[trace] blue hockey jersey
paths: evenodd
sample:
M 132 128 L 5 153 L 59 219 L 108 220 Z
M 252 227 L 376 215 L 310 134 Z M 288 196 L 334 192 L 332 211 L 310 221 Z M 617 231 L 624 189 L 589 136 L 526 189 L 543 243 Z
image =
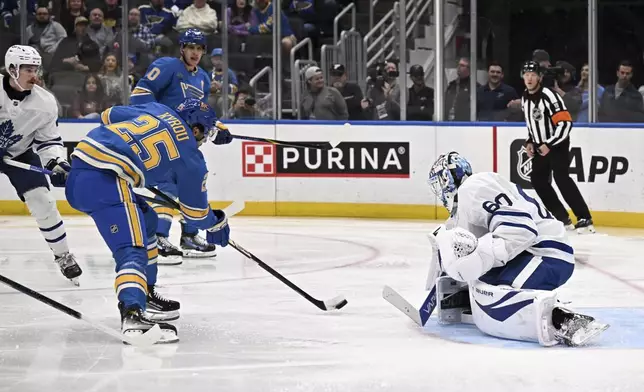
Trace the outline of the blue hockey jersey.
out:
M 198 148 L 196 140 L 190 128 L 175 111 L 164 105 L 157 103 L 149 103 L 144 105 L 122 106 L 115 106 L 103 112 L 101 118 L 104 124 L 92 130 L 79 142 L 72 155 L 93 167 L 114 172 L 133 187 L 153 186 L 166 180 L 167 173 L 176 173 L 180 210 L 185 219 L 200 229 L 207 229 L 215 225 L 216 218 L 209 208 L 206 185 L 207 169 L 205 160 Z
M 141 78 L 132 92 L 130 99 L 131 104 L 137 105 L 156 101 L 172 108 L 176 108 L 180 104 L 187 98 L 195 98 L 207 103 L 210 86 L 210 75 L 199 66 L 194 73 L 187 70 L 182 60 L 178 58 L 166 57 L 155 60 L 149 67 L 145 76 Z
M 161 34 L 167 34 L 171 32 L 177 21 L 177 19 L 170 9 L 164 7 L 158 8 L 152 7 L 151 3 L 139 6 L 139 10 L 141 15 L 141 24 L 146 25 L 155 36 Z

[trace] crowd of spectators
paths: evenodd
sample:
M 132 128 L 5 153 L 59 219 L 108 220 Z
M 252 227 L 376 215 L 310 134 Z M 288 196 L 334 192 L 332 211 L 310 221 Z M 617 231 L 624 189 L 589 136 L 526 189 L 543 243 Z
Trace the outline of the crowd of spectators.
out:
M 272 54 L 273 6 L 270 0 L 139 0 L 128 10 L 127 21 L 123 21 L 120 0 L 81 0 L 47 1 L 28 0 L 28 25 L 24 34 L 28 44 L 38 49 L 43 58 L 43 86 L 51 90 L 59 100 L 61 117 L 93 118 L 105 108 L 123 102 L 123 77 L 132 88 L 153 60 L 161 56 L 178 56 L 177 36 L 187 28 L 198 28 L 208 36 L 209 50 L 200 63 L 211 74 L 210 103 L 219 112 L 233 118 L 264 118 L 273 114 L 264 97 L 266 90 L 259 94 L 247 84 L 256 71 L 272 63 L 269 58 Z M 406 120 L 434 121 L 434 90 L 425 84 L 425 72 L 420 64 L 413 65 L 409 71 L 410 84 L 405 92 L 400 90 L 398 64 L 393 60 L 369 68 L 365 89 L 349 81 L 345 64 L 335 64 L 327 71 L 314 66 L 302 71 L 303 91 L 299 106 L 299 118 L 326 120 L 399 120 L 401 116 L 401 94 L 406 93 Z M 315 41 L 322 36 L 332 34 L 332 20 L 345 0 L 283 0 L 281 44 L 284 56 L 301 38 L 310 37 Z M 644 85 L 638 89 L 631 83 L 634 70 L 631 62 L 621 61 L 616 67 L 615 84 L 597 87 L 598 122 L 644 122 Z M 589 93 L 588 64 L 574 64 L 561 60 L 552 64 L 547 51 L 534 50 L 533 59 L 549 70 L 543 84 L 559 92 L 576 122 L 587 122 Z M 477 121 L 522 121 L 520 97 L 524 87 L 506 84 L 504 65 L 492 61 L 487 67 L 487 80 L 477 84 Z M 470 60 L 461 58 L 455 63 L 456 77 L 445 85 L 443 117 L 445 121 L 470 121 Z M 19 0 L 0 0 L 0 34 L 4 34 L 0 48 L 14 44 L 8 37 L 18 37 Z M 227 22 L 229 38 L 229 54 L 222 53 L 220 34 L 224 18 Z M 121 59 L 120 43 L 127 39 L 129 53 L 127 59 Z M 229 69 L 223 70 L 223 58 L 228 55 Z M 226 14 L 221 16 L 221 1 L 226 2 Z M 286 64 L 283 72 L 288 76 L 290 70 Z M 223 86 L 226 73 L 229 85 Z M 227 100 L 223 99 L 224 90 L 228 92 Z
M 200 65 L 212 74 L 211 103 L 220 111 L 243 117 L 252 115 L 265 116 L 265 112 L 257 108 L 246 110 L 254 101 L 254 91 L 248 87 L 248 82 L 255 72 L 272 62 L 273 5 L 270 0 L 136 0 L 131 2 L 126 22 L 122 20 L 121 0 L 79 0 L 47 1 L 27 0 L 27 13 L 28 25 L 25 32 L 20 32 L 20 12 L 18 0 L 0 0 L 0 50 L 6 50 L 10 45 L 19 43 L 21 33 L 26 36 L 27 43 L 39 50 L 43 59 L 43 85 L 55 94 L 61 105 L 61 117 L 91 118 L 107 106 L 123 103 L 123 78 L 127 76 L 131 89 L 151 63 L 160 56 L 179 56 L 177 40 L 180 33 L 190 28 L 198 28 L 208 36 L 208 51 Z M 307 37 L 316 40 L 320 37 L 332 35 L 333 19 L 339 9 L 336 0 L 282 0 L 282 56 L 286 55 L 297 42 Z M 221 31 L 224 17 L 227 21 L 229 38 L 229 69 L 224 71 L 222 67 Z M 223 73 L 228 72 L 228 108 L 222 108 Z M 127 59 L 122 59 L 120 43 L 127 39 L 129 53 Z M 222 16 L 222 1 L 227 12 Z M 285 56 L 285 71 L 289 70 Z

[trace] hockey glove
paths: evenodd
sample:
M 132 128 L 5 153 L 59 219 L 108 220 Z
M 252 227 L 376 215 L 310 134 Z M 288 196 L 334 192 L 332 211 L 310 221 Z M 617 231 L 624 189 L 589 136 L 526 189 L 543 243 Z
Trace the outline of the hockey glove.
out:
M 214 226 L 207 230 L 207 239 L 208 243 L 218 245 L 224 247 L 228 245 L 230 230 L 225 213 L 221 210 L 214 210 L 212 211 L 216 218 L 218 222 Z
M 64 160 L 60 158 L 52 159 L 47 163 L 46 168 L 54 173 L 50 177 L 50 181 L 54 187 L 63 187 L 65 186 L 68 174 L 71 169 L 69 163 Z
M 213 143 L 217 145 L 228 144 L 232 142 L 233 138 L 231 134 L 226 125 L 225 125 L 218 120 L 215 125 L 216 130 L 216 134 L 214 138 Z

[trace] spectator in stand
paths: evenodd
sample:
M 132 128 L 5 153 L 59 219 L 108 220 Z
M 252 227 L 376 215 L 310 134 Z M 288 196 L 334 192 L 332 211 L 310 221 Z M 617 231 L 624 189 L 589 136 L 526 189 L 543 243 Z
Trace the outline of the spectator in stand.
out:
M 86 11 L 85 5 L 83 0 L 67 0 L 65 4 L 67 5 L 61 9 L 60 22 L 65 29 L 69 37 L 74 33 L 75 29 L 75 22 L 77 17 L 83 16 Z
M 382 63 L 368 69 L 367 90 L 366 97 L 361 103 L 366 119 L 373 120 L 400 120 L 400 106 L 391 93 L 390 95 L 391 90 L 387 83 L 387 64 Z
M 118 4 L 120 0 L 104 0 L 106 5 L 104 13 L 104 19 L 103 24 L 107 27 L 114 29 L 120 29 L 122 24 L 121 22 L 122 10 L 121 6 Z
M 151 33 L 154 34 L 156 39 L 163 38 L 172 32 L 177 21 L 176 18 L 171 10 L 163 6 L 163 0 L 150 0 L 150 4 L 138 6 L 141 13 L 141 23 L 149 28 Z
M 273 4 L 268 0 L 256 0 L 253 12 L 259 24 L 255 26 L 250 26 L 249 31 L 252 34 L 272 34 L 273 28 Z M 281 41 L 283 50 L 288 53 L 297 42 L 297 40 L 291 28 L 285 13 L 281 13 Z
M 457 78 L 449 83 L 445 95 L 445 110 L 444 115 L 446 121 L 470 121 L 470 62 L 468 58 L 460 58 L 457 65 Z M 477 82 L 477 88 L 481 87 Z
M 20 24 L 19 20 L 20 8 L 20 0 L 2 0 L 0 3 L 0 13 L 2 17 L 4 26 L 6 30 L 12 29 L 16 32 L 19 28 Z M 27 0 L 28 16 L 34 15 L 38 4 L 38 0 Z M 12 23 L 15 19 L 18 23 Z
M 156 42 L 155 36 L 150 32 L 149 28 L 141 23 L 139 8 L 133 7 L 128 11 L 128 22 L 129 36 L 135 40 L 138 40 L 147 51 L 151 51 L 154 49 Z M 145 51 L 135 48 L 129 47 L 129 52 L 140 52 Z M 116 42 L 120 42 L 119 38 Z
M 222 86 L 224 77 L 223 62 L 222 60 L 223 52 L 222 48 L 215 48 L 211 53 L 211 62 L 213 66 L 211 76 L 211 80 L 209 100 L 210 105 L 215 108 L 217 113 L 227 113 L 229 108 L 222 108 L 222 96 L 223 90 Z M 237 77 L 234 71 L 230 68 L 227 70 L 228 74 L 228 83 L 229 81 L 228 93 L 230 98 L 228 102 L 231 103 L 239 85 Z
M 289 12 L 303 20 L 304 24 L 304 29 L 307 35 L 312 36 L 325 32 L 332 34 L 333 20 L 338 11 L 338 6 L 335 0 L 289 0 Z
M 165 8 L 171 10 L 176 17 L 180 16 L 181 13 L 187 8 L 192 5 L 192 0 L 164 0 L 164 4 Z
M 108 107 L 100 79 L 94 74 L 88 74 L 85 79 L 82 89 L 74 101 L 70 109 L 72 118 L 86 118 L 97 119 L 100 117 L 100 113 Z
M 600 103 L 598 114 L 599 122 L 644 122 L 644 105 L 642 96 L 631 82 L 633 74 L 633 65 L 628 61 L 621 61 L 617 69 L 617 84 L 606 87 Z
M 579 112 L 582 104 L 582 94 L 581 92 L 574 83 L 576 70 L 571 64 L 565 61 L 557 61 L 556 66 L 564 70 L 564 74 L 558 74 L 555 81 L 553 89 L 555 91 L 562 97 L 563 101 L 572 117 L 577 118 Z
M 349 117 L 345 100 L 337 89 L 325 85 L 324 77 L 321 69 L 316 66 L 311 66 L 305 70 L 305 78 L 307 87 L 307 91 L 300 105 L 300 110 L 302 113 L 302 119 L 317 120 L 341 120 L 346 121 Z
M 579 83 L 578 82 L 577 87 L 581 93 L 581 107 L 575 121 L 583 123 L 587 123 L 589 120 L 588 109 L 589 93 L 590 87 L 588 79 L 589 71 L 588 63 L 584 63 L 584 64 L 581 68 Z M 604 87 L 598 84 L 597 87 L 597 98 L 596 96 L 597 106 L 601 101 L 602 97 L 604 94 Z
M 400 86 L 398 83 L 399 73 L 396 62 L 388 61 L 385 66 L 385 72 L 386 70 L 385 79 L 385 94 L 391 97 L 392 100 L 399 105 L 400 103 L 400 93 L 401 95 Z
M 206 2 L 206 0 L 194 0 L 193 4 L 184 10 L 179 17 L 177 21 L 176 28 L 180 33 L 188 29 L 193 28 L 201 30 L 203 33 L 207 35 L 216 33 L 218 26 L 218 19 L 216 10 L 212 9 Z
M 122 73 L 118 63 L 117 55 L 109 53 L 104 56 L 103 64 L 98 74 L 100 80 L 102 85 L 106 103 L 113 105 L 121 105 L 122 85 Z
M 73 70 L 83 72 L 97 72 L 101 65 L 100 49 L 97 43 L 91 40 L 87 33 L 88 19 L 81 16 L 76 19 L 76 27 L 74 36 L 68 37 L 61 41 L 52 61 L 52 65 L 56 70 L 59 65 L 62 70 Z
M 258 119 L 264 117 L 261 113 L 257 108 L 255 99 L 251 91 L 243 88 L 236 92 L 234 98 L 232 108 L 231 118 L 236 119 Z
M 59 44 L 67 35 L 65 30 L 62 25 L 57 22 L 50 19 L 49 10 L 43 6 L 36 9 L 36 18 L 34 22 L 26 28 L 26 38 L 29 45 L 34 47 L 40 51 L 43 56 L 43 60 L 47 57 L 51 58 Z
M 104 18 L 104 12 L 99 8 L 95 8 L 90 11 L 90 23 L 87 31 L 90 38 L 98 44 L 100 49 L 101 55 L 103 55 L 108 48 L 112 49 L 115 41 L 115 34 L 112 28 L 107 27 L 103 24 Z
M 362 91 L 358 85 L 354 83 L 347 82 L 347 75 L 345 67 L 343 64 L 334 64 L 330 70 L 330 75 L 331 79 L 330 82 L 331 86 L 337 89 L 344 98 L 347 108 L 349 120 L 365 120 L 365 115 L 362 106 L 362 102 L 364 98 Z
M 488 67 L 488 82 L 477 90 L 477 109 L 479 121 L 504 121 L 508 118 L 509 112 L 508 106 L 512 100 L 520 99 L 515 89 L 503 82 L 504 74 L 502 66 L 496 62 L 492 62 Z
M 245 36 L 249 34 L 249 30 L 251 26 L 258 26 L 257 16 L 253 12 L 253 7 L 244 0 L 236 0 L 233 6 L 228 7 L 227 11 L 228 25 L 228 30 L 230 34 L 241 36 Z
M 434 112 L 434 90 L 425 84 L 425 77 L 423 68 L 419 65 L 413 65 L 410 69 L 409 73 L 413 84 L 409 89 L 408 93 L 407 114 L 407 120 L 414 121 L 432 121 Z

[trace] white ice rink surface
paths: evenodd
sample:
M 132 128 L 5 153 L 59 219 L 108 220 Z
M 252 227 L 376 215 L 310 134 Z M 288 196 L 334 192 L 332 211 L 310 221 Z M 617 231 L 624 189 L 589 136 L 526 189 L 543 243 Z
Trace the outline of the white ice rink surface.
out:
M 232 238 L 316 297 L 325 300 L 342 293 L 350 303 L 340 311 L 322 312 L 231 248 L 221 249 L 216 260 L 188 261 L 177 267 L 160 267 L 159 282 L 163 294 L 181 301 L 181 319 L 177 321 L 180 343 L 143 349 L 125 346 L 85 324 L 0 284 L 0 391 L 71 392 L 297 391 L 406 392 L 416 391 L 644 391 L 644 231 L 604 229 L 594 236 L 571 236 L 579 261 L 572 278 L 561 290 L 561 295 L 589 313 L 612 325 L 592 347 L 544 349 L 534 344 L 506 341 L 484 336 L 471 327 L 438 327 L 433 319 L 423 331 L 381 298 L 382 285 L 389 284 L 418 306 L 423 301 L 429 248 L 425 235 L 437 224 L 425 222 L 327 219 L 232 218 Z M 89 218 L 66 218 L 69 241 L 84 271 L 79 289 L 62 278 L 32 218 L 0 217 L 0 273 L 44 293 L 118 330 L 119 319 L 113 287 L 114 267 L 108 250 Z

